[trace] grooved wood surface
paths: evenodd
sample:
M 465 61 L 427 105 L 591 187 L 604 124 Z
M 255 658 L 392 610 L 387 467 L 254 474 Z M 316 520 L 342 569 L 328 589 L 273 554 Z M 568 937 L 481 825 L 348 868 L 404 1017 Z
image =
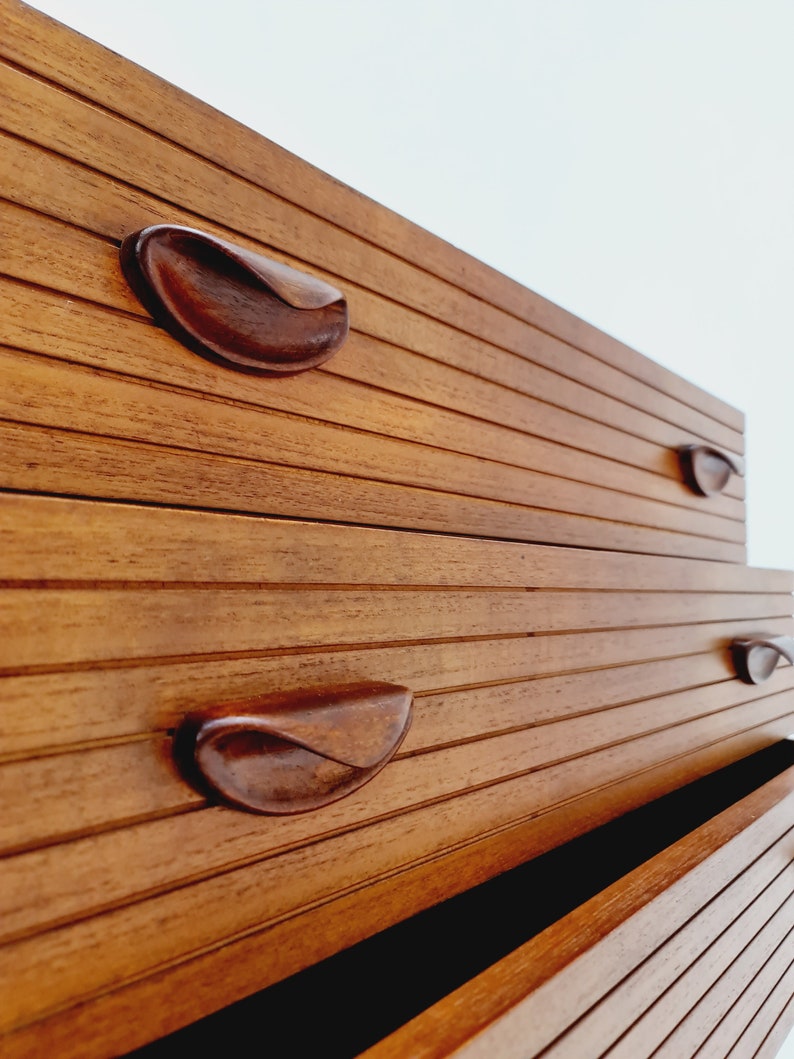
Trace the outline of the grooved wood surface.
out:
M 792 635 L 792 574 L 745 567 L 744 481 L 734 476 L 722 496 L 698 498 L 682 484 L 675 448 L 702 442 L 741 454 L 743 417 L 735 410 L 179 91 L 17 2 L 0 0 L 0 670 L 4 714 L 0 728 L 0 1028 L 3 1057 L 106 1057 L 147 1042 L 789 734 L 794 728 L 794 668 L 781 666 L 762 687 L 735 680 L 728 646 L 736 635 Z M 687 1049 L 744 1039 L 763 1049 L 790 1016 L 785 990 L 790 871 L 782 863 L 794 781 L 786 774 L 590 903 L 477 980 L 381 1046 L 377 1055 L 506 1054 L 531 1024 L 539 1042 L 573 1056 L 585 1035 L 606 1050 L 649 1006 L 689 998 L 673 1027 Z M 212 804 L 175 766 L 171 735 L 189 710 L 261 693 L 368 679 L 404 684 L 416 692 L 415 721 L 396 758 L 369 784 L 340 802 L 303 816 L 261 817 Z M 121 278 L 117 245 L 131 231 L 153 223 L 188 224 L 301 269 L 342 289 L 351 307 L 351 339 L 323 369 L 276 381 L 234 373 L 195 356 L 154 324 Z M 702 999 L 670 978 L 676 960 L 692 967 Z

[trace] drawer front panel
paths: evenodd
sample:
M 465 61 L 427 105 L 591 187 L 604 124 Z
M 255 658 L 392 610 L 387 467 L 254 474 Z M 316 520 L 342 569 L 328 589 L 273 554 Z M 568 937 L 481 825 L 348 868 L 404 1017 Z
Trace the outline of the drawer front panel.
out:
M 322 217 L 336 228 L 362 237 L 369 244 L 375 231 L 390 256 L 420 265 L 420 269 L 451 284 L 453 291 L 467 291 L 548 334 L 557 336 L 598 360 L 643 381 L 694 409 L 702 408 L 719 421 L 741 431 L 741 414 L 542 298 L 379 205 L 326 176 L 299 159 L 171 85 L 24 6 L 9 0 L 3 54 L 16 64 L 105 107 L 185 148 L 196 156 L 213 161 L 242 177 L 249 185 L 273 192 L 278 199 L 304 207 L 311 217 Z M 433 307 L 444 302 L 436 288 Z
M 734 678 L 727 646 L 734 635 L 793 632 L 790 574 L 723 564 L 483 540 L 8 494 L 0 504 L 5 712 L 0 783 L 5 808 L 0 844 L 5 857 L 0 965 L 14 985 L 2 1028 L 12 1033 L 130 980 L 158 975 L 162 966 L 192 967 L 196 949 L 211 951 L 248 936 L 269 948 L 272 931 L 288 931 L 290 960 L 259 958 L 260 986 L 316 958 L 294 936 L 342 907 L 365 934 L 372 895 L 383 884 L 396 904 L 381 904 L 381 926 L 486 877 L 773 740 L 791 729 L 794 670 L 781 667 L 765 685 L 749 687 Z M 215 702 L 333 682 L 372 680 L 406 683 L 417 694 L 414 723 L 397 756 L 370 784 L 332 806 L 293 817 L 259 817 L 208 803 L 174 765 L 170 734 L 187 712 Z M 352 940 L 344 929 L 321 942 L 332 950 Z M 56 977 L 45 971 L 55 964 L 74 969 Z

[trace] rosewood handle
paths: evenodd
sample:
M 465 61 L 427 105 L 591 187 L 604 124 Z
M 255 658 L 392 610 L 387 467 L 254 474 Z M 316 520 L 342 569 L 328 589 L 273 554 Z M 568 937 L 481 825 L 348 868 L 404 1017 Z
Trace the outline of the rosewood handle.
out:
M 290 693 L 272 694 L 222 704 L 187 715 L 175 736 L 173 752 L 185 776 L 194 786 L 236 807 L 260 813 L 289 814 L 313 810 L 351 793 L 378 773 L 394 755 L 410 727 L 413 697 L 410 689 L 386 683 L 372 682 L 328 686 Z
M 678 451 L 680 465 L 685 481 L 691 490 L 703 496 L 712 496 L 721 493 L 726 486 L 732 473 L 744 476 L 744 461 L 739 457 L 708 445 L 683 445 Z
M 349 329 L 348 306 L 342 293 L 326 283 L 273 260 L 194 229 L 169 225 L 155 225 L 132 233 L 123 240 L 120 253 L 122 272 L 140 301 L 159 324 L 189 349 L 233 369 L 264 375 L 289 375 L 313 368 L 330 358 L 344 343 Z
M 762 633 L 752 637 L 735 639 L 731 646 L 734 664 L 738 677 L 747 684 L 761 684 L 770 677 L 781 657 L 794 665 L 794 639 L 787 636 L 776 636 L 766 637 Z

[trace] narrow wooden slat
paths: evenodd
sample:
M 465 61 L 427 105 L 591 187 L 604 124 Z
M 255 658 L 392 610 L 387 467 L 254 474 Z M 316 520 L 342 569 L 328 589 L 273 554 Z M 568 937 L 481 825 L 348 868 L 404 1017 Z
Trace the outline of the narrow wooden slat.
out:
M 169 1032 L 322 958 L 382 927 L 385 914 L 397 920 L 439 900 L 437 861 L 431 860 L 395 877 L 382 879 L 364 890 L 320 905 L 306 916 L 288 919 L 264 931 L 242 935 L 230 944 L 195 952 L 186 962 L 165 967 L 147 978 L 123 984 L 85 1004 L 58 1011 L 4 1039 L 5 1056 L 21 1059 L 46 1043 L 66 1059 L 90 1059 L 114 1050 L 121 1052 Z M 597 941 L 621 944 L 619 927 L 625 918 L 646 944 L 665 937 L 671 923 L 684 923 L 690 910 L 699 906 L 785 832 L 790 822 L 790 785 L 782 778 L 755 795 L 747 813 L 743 802 L 732 814 L 727 832 L 711 823 L 674 847 L 674 856 L 660 866 L 651 862 L 609 890 L 563 921 L 563 934 L 554 927 L 530 943 L 543 957 L 528 964 L 542 981 L 570 963 L 576 952 Z M 505 868 L 519 863 L 551 833 L 575 835 L 580 806 L 571 802 L 552 813 L 449 854 L 451 892 L 459 892 L 483 880 L 495 861 Z M 466 1001 L 453 1007 L 453 1019 L 444 1018 L 440 1035 L 431 1017 L 441 1005 L 429 1009 L 416 1036 L 413 1023 L 372 1051 L 372 1056 L 439 1056 L 468 1037 L 472 1029 L 493 1018 L 494 1003 L 502 1000 L 505 983 L 502 970 L 499 993 L 471 994 L 484 975 L 468 985 Z M 592 821 L 601 822 L 645 799 L 648 789 L 669 790 L 670 766 L 660 766 L 638 782 L 636 778 L 605 788 L 592 806 Z M 715 768 L 724 751 L 716 746 L 692 755 L 704 772 Z M 599 985 L 603 968 L 585 959 L 584 969 Z M 671 881 L 679 880 L 672 900 L 662 893 Z M 499 1051 L 499 1055 L 522 1054 L 526 1033 L 515 1052 Z M 656 912 L 672 916 L 661 923 Z M 513 985 L 524 994 L 521 978 Z M 169 1004 L 159 1002 L 167 991 Z M 782 812 L 774 807 L 783 798 Z
M 307 816 L 255 818 L 228 809 L 213 808 L 150 821 L 5 858 L 2 921 L 3 936 L 33 933 L 157 891 L 169 890 L 250 861 L 259 861 L 306 844 L 415 807 L 420 815 L 376 823 L 357 867 L 343 858 L 342 866 L 354 874 L 359 886 L 372 881 L 363 872 L 376 846 L 388 845 L 388 856 L 405 866 L 537 815 L 588 792 L 597 805 L 599 788 L 669 762 L 668 790 L 694 779 L 684 758 L 693 751 L 747 732 L 747 740 L 738 744 L 737 757 L 766 744 L 754 742 L 763 725 L 771 726 L 777 738 L 791 730 L 791 691 L 786 691 L 695 720 L 544 769 L 520 774 L 511 740 L 488 740 L 488 753 L 465 746 L 398 760 L 357 793 Z M 589 813 L 580 822 L 581 830 L 593 826 Z M 284 883 L 289 894 L 294 881 L 288 871 Z M 330 876 L 320 875 L 320 885 L 333 885 Z
M 794 902 L 790 901 L 794 886 L 790 869 L 775 880 L 767 889 L 760 891 L 746 911 L 734 919 L 720 936 L 697 957 L 655 1001 L 606 1054 L 611 1059 L 648 1057 L 659 1049 L 660 1054 L 695 1055 L 709 1030 L 701 1025 L 701 1016 L 711 1019 L 710 992 L 758 935 L 782 916 L 786 917 L 789 927 L 794 921 Z M 730 901 L 730 895 L 721 894 L 718 901 Z M 683 1039 L 687 1041 L 681 1052 L 675 1050 Z M 792 840 L 787 838 L 787 850 L 790 859 Z M 721 1015 L 716 1013 L 711 1024 L 715 1025 Z M 568 1050 L 560 1050 L 560 1056 L 573 1054 Z M 702 1037 L 698 1040 L 697 1028 L 702 1029 Z M 550 1055 L 557 1055 L 553 1048 Z
M 618 639 L 612 631 L 534 637 L 402 645 L 377 648 L 271 654 L 243 658 L 203 659 L 118 668 L 57 671 L 4 678 L 1 754 L 24 756 L 32 751 L 93 740 L 116 739 L 174 728 L 186 711 L 221 701 L 231 701 L 262 693 L 263 689 L 295 690 L 322 683 L 379 680 L 405 685 L 420 693 L 458 686 L 521 680 L 570 670 L 574 657 L 582 670 L 597 666 L 619 667 L 613 676 L 620 681 L 624 665 L 672 656 L 682 656 L 682 680 L 690 672 L 687 659 L 707 651 L 715 679 L 725 679 L 734 673 L 724 644 L 748 632 L 746 620 L 731 623 L 624 630 Z M 764 630 L 773 635 L 794 635 L 794 622 L 790 618 L 764 621 Z M 581 678 L 569 674 L 570 683 Z
M 700 956 L 749 908 L 755 921 L 758 917 L 758 898 L 773 884 L 779 889 L 771 896 L 767 895 L 759 905 L 765 910 L 770 899 L 777 908 L 792 886 L 791 846 L 794 836 L 789 832 L 699 911 L 646 960 L 635 969 L 599 1003 L 580 1019 L 546 1051 L 544 1057 L 560 1059 L 564 1056 L 601 1055 L 620 1038 L 616 1048 L 626 1050 L 626 1041 L 633 1039 L 635 1058 L 653 1051 L 653 1041 L 661 1038 L 656 1020 L 649 1036 L 638 1036 L 633 1026 Z M 699 975 L 691 987 L 705 991 L 709 983 Z M 761 918 L 752 933 L 764 922 Z
M 49 665 L 328 645 L 379 644 L 408 639 L 486 637 L 736 620 L 743 618 L 749 623 L 791 615 L 791 597 L 785 594 L 601 593 L 502 591 L 315 589 L 307 599 L 306 589 L 188 589 L 179 587 L 158 593 L 139 589 L 2 589 L 2 668 Z
M 794 1021 L 794 962 L 792 962 L 728 1053 L 725 1059 L 742 1059 L 746 1056 L 757 1058 L 776 1055 L 782 1041 L 788 1034 Z
M 675 479 L 677 489 L 669 490 L 672 502 L 693 506 L 682 482 L 674 450 L 681 444 L 702 441 L 701 435 L 679 428 L 658 426 L 654 442 L 621 430 L 621 412 L 604 424 L 534 399 L 535 379 L 527 380 L 524 394 L 481 382 L 452 369 L 415 371 L 409 362 L 399 381 L 383 377 L 382 360 L 399 366 L 403 352 L 387 345 L 373 348 L 354 337 L 342 356 L 353 368 L 366 360 L 379 362 L 376 381 L 383 410 L 373 409 L 371 389 L 323 371 L 281 381 L 278 388 L 241 375 L 220 371 L 195 356 L 145 320 L 108 311 L 89 302 L 77 302 L 57 293 L 2 279 L 3 335 L 7 345 L 191 389 L 256 404 L 265 404 L 321 419 L 338 417 L 357 427 L 406 434 L 413 440 L 430 440 L 446 448 L 456 446 L 479 455 L 477 432 L 484 432 L 484 444 L 496 458 L 538 470 L 550 466 L 573 481 L 592 478 L 639 494 L 652 487 L 647 471 Z M 411 391 L 411 396 L 435 406 L 449 397 L 462 414 L 475 416 L 478 423 L 459 423 L 449 412 L 408 403 L 380 393 L 385 384 Z M 498 407 L 510 434 L 488 425 Z M 743 496 L 741 479 L 733 478 L 725 491 L 730 496 Z M 592 458 L 593 454 L 626 465 L 622 470 Z M 697 509 L 721 509 L 700 499 Z M 111 256 L 102 268 L 119 270 Z M 561 444 L 576 449 L 576 454 L 558 448 Z M 414 379 L 414 386 L 404 383 L 405 377 Z M 466 442 L 466 430 L 475 432 Z
M 365 1053 L 368 1059 L 392 1059 L 409 1054 L 419 1059 L 428 1059 L 453 1054 L 470 1057 L 499 1055 L 505 1059 L 539 1053 L 642 962 L 789 830 L 794 771 L 790 770 L 716 817 L 611 886 Z
M 459 748 L 454 757 L 473 761 L 470 782 L 481 783 L 503 777 L 506 771 L 525 772 L 611 746 L 763 698 L 785 686 L 794 689 L 794 675 L 771 686 L 748 688 L 733 680 L 675 692 L 676 677 L 664 679 L 672 666 L 653 665 L 581 674 L 578 678 L 562 677 L 418 698 L 411 728 L 396 760 L 423 750 L 424 754 L 470 740 L 477 744 Z M 88 830 L 121 826 L 125 821 L 201 805 L 204 801 L 182 779 L 174 764 L 170 739 L 154 738 L 111 746 L 83 747 L 78 750 L 0 764 L 0 850 L 31 848 Z M 434 754 L 423 758 L 412 771 L 426 777 L 437 769 L 447 774 L 456 762 L 445 764 Z M 379 809 L 388 810 L 384 794 Z M 644 691 L 648 698 L 631 701 Z
M 443 532 L 527 540 L 553 540 L 557 543 L 742 563 L 746 552 L 742 545 L 567 514 L 561 514 L 412 487 L 256 462 L 50 429 L 0 422 L 0 481 L 6 489 L 128 500 L 347 522 L 404 527 L 408 518 L 414 528 Z
M 655 1053 L 661 1059 L 669 1059 L 683 1055 L 694 1055 L 741 996 L 743 992 L 775 952 L 779 945 L 788 943 L 789 953 L 794 925 L 794 892 L 769 919 L 720 978 L 679 1023 Z
M 303 521 L 277 520 L 9 493 L 0 493 L 0 580 L 72 580 L 342 584 L 527 588 L 630 589 L 635 591 L 784 592 L 794 591 L 794 574 L 788 571 L 620 553 L 594 552 L 446 535 L 414 534 L 352 526 L 321 525 Z
M 743 436 L 690 409 L 681 409 L 671 424 L 664 420 L 655 406 L 659 398 L 645 402 L 650 411 L 639 409 L 541 366 L 497 355 L 492 375 L 497 382 L 516 387 L 520 394 L 500 386 L 498 391 L 499 422 L 525 431 L 529 421 L 534 434 L 554 437 L 554 430 L 577 431 L 571 412 L 667 447 L 674 447 L 691 436 L 741 452 Z M 0 222 L 6 235 L 1 265 L 5 275 L 150 319 L 121 277 L 116 245 L 68 224 L 0 199 Z M 483 400 L 486 391 L 495 389 L 478 378 L 495 353 L 461 364 L 469 370 L 480 368 L 474 376 L 450 369 L 456 358 L 447 356 L 450 367 L 435 372 L 434 385 L 417 389 L 418 380 L 410 370 L 388 374 L 388 362 L 402 358 L 419 367 L 416 355 L 404 349 L 380 348 L 376 365 L 355 354 L 357 347 L 367 344 L 364 334 L 380 340 L 396 337 L 398 331 L 383 331 L 383 321 L 394 309 L 375 305 L 364 291 L 348 290 L 356 335 L 341 358 L 334 358 L 329 370 L 389 388 L 389 380 L 399 379 L 399 393 L 407 389 L 421 399 L 452 408 L 457 404 L 444 399 L 451 384 L 457 384 L 463 396 L 459 410 L 494 420 L 494 403 Z M 202 218 L 192 215 L 175 218 L 173 208 L 153 200 L 145 205 L 155 221 L 173 223 L 178 219 L 193 227 L 205 226 Z M 424 340 L 419 322 L 412 347 L 434 358 L 439 345 L 428 332 Z M 9 195 L 30 201 L 31 187 L 9 173 Z M 310 382 L 296 380 L 290 388 L 299 395 L 312 390 Z M 226 374 L 227 389 L 234 396 L 242 384 Z M 214 234 L 240 242 L 238 234 L 219 228 Z M 0 147 L 14 153 L 17 141 L 0 139 Z M 105 208 L 110 213 L 120 210 L 114 195 Z M 47 214 L 56 209 L 49 184 Z M 42 248 L 34 257 L 27 252 L 32 241 Z M 323 272 L 323 278 L 337 284 L 339 277 Z M 259 244 L 244 240 L 253 250 L 268 250 Z M 78 276 L 73 268 L 75 259 L 83 263 Z M 116 231 L 115 226 L 106 225 L 103 235 Z M 339 414 L 324 404 L 325 415 Z M 116 189 L 106 188 L 107 199 Z
M 735 1042 L 742 1037 L 753 1021 L 763 1009 L 776 984 L 792 966 L 794 931 L 793 927 L 747 985 L 703 1044 L 696 1054 L 697 1059 L 704 1059 L 708 1056 L 728 1056 Z
M 376 230 L 387 249 L 429 268 L 481 298 L 489 299 L 547 331 L 557 333 L 606 361 L 647 380 L 663 391 L 675 393 L 694 408 L 705 407 L 717 418 L 742 430 L 741 414 L 637 354 L 482 264 L 334 181 L 330 181 L 307 164 L 143 70 L 73 34 L 20 3 L 9 4 L 9 23 L 3 44 L 4 55 L 90 97 L 126 115 L 207 158 L 232 166 L 240 175 L 341 225 L 367 238 Z M 227 149 L 228 143 L 235 143 L 234 154 Z
M 277 414 L 249 406 L 209 400 L 205 396 L 139 383 L 129 379 L 0 348 L 0 417 L 42 425 L 245 459 L 440 491 L 522 506 L 554 512 L 565 512 L 741 543 L 745 540 L 744 526 L 736 521 L 564 480 L 504 464 L 372 434 L 352 433 L 315 420 Z

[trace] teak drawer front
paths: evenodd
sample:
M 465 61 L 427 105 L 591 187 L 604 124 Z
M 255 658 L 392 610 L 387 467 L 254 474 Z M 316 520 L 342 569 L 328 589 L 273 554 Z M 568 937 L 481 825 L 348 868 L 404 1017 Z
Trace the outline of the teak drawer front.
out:
M 740 415 L 592 331 L 595 353 L 559 309 L 560 336 L 504 308 L 496 290 L 486 298 L 412 262 L 409 241 L 398 256 L 238 175 L 243 158 L 214 162 L 105 106 L 104 88 L 75 94 L 70 76 L 46 78 L 24 37 L 48 36 L 48 51 L 70 52 L 76 37 L 16 3 L 7 0 L 9 31 L 0 46 L 0 90 L 5 94 L 0 136 L 0 170 L 7 200 L 0 203 L 4 237 L 0 284 L 0 487 L 309 518 L 733 561 L 744 559 L 743 482 L 734 476 L 721 496 L 697 497 L 684 485 L 676 449 L 701 442 L 733 455 L 743 451 Z M 122 277 L 117 255 L 120 238 L 148 224 L 184 223 L 309 271 L 341 287 L 351 306 L 352 335 L 337 356 L 322 368 L 294 378 L 257 379 L 205 362 L 155 326 Z M 318 206 L 337 185 L 315 173 Z M 393 227 L 391 215 L 382 208 L 384 232 Z M 504 279 L 504 294 L 509 303 L 515 285 Z
M 407 1055 L 420 1059 L 438 1059 L 450 1055 L 564 1059 L 669 1056 L 751 1056 L 770 1031 L 790 1025 L 793 1013 L 785 1011 L 792 989 L 789 967 L 794 924 L 794 831 L 791 826 L 794 791 L 794 769 L 789 769 L 609 887 L 364 1054 L 370 1059 L 393 1059 Z
M 748 687 L 734 677 L 727 648 L 735 635 L 792 633 L 791 574 L 725 564 L 178 510 L 10 494 L 0 497 L 4 722 L 0 789 L 5 810 L 0 832 L 4 860 L 2 973 L 8 980 L 3 1027 L 16 1040 L 83 1002 L 123 1002 L 139 979 L 155 990 L 166 965 L 167 991 L 192 995 L 199 967 L 242 945 L 247 952 L 220 1003 L 272 982 L 381 927 L 786 735 L 794 726 L 794 670 L 782 666 L 764 686 Z M 395 760 L 362 789 L 325 808 L 289 817 L 258 816 L 209 803 L 180 774 L 173 761 L 171 734 L 186 713 L 207 705 L 264 693 L 363 679 L 405 684 L 417 694 L 413 725 Z

